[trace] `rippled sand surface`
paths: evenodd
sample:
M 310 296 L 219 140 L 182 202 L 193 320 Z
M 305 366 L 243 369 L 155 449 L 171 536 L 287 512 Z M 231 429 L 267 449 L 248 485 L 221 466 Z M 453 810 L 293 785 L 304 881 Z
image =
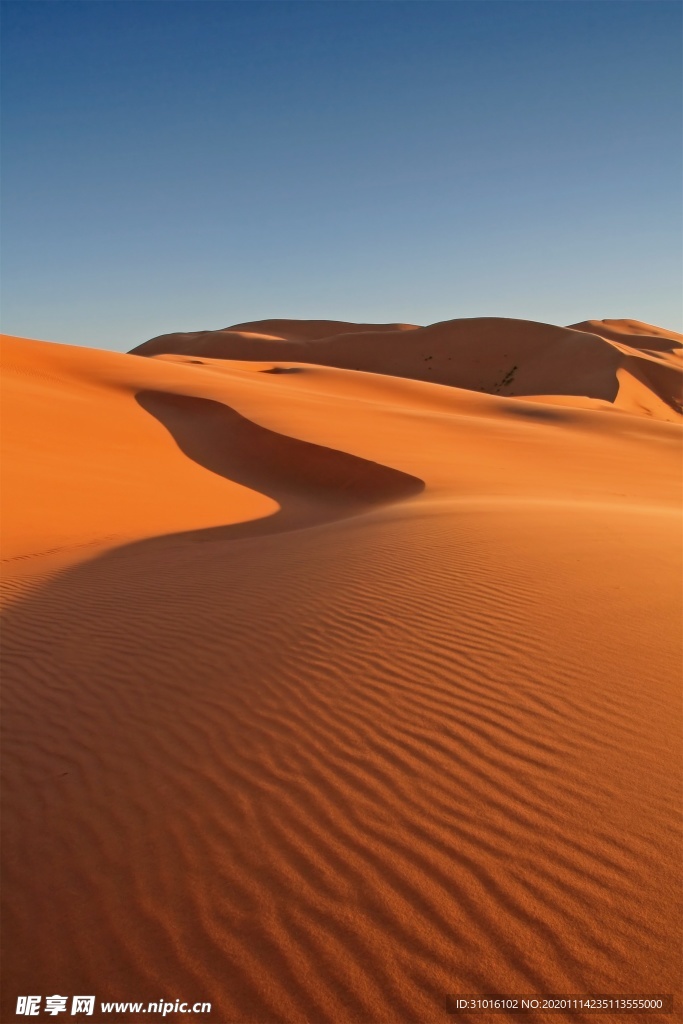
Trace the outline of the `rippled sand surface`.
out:
M 680 1000 L 681 431 L 677 406 L 680 338 L 627 320 L 561 327 L 513 321 L 455 321 L 426 328 L 272 321 L 203 334 L 166 336 L 131 356 L 11 338 L 3 340 L 3 1004 L 2 1021 L 14 1019 L 17 995 L 93 993 L 101 1000 L 210 1000 L 212 1021 L 240 1024 L 447 1021 L 446 998 L 463 993 L 674 993 Z

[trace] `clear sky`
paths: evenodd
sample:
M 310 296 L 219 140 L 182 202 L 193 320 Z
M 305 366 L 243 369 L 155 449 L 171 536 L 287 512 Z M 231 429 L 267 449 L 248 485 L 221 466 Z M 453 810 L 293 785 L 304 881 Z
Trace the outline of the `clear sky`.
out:
M 221 328 L 244 320 L 283 317 L 426 323 L 458 317 L 509 316 L 566 324 L 589 318 L 633 318 L 681 330 L 682 216 L 681 4 L 664 0 L 481 0 L 205 2 L 201 1 L 3 2 L 3 147 L 2 330 L 12 334 L 123 350 L 160 333 Z

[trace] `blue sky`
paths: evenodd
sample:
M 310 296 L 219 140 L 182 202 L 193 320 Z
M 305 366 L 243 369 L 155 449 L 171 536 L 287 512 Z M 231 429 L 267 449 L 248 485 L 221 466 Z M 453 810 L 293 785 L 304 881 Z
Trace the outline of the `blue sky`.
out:
M 277 317 L 428 323 L 454 317 L 511 316 L 564 324 L 588 318 L 634 318 L 681 330 L 681 5 L 667 0 L 530 0 L 303 2 L 162 2 L 3 2 L 3 150 L 2 329 L 8 333 L 123 350 L 163 332 L 220 328 L 241 321 Z

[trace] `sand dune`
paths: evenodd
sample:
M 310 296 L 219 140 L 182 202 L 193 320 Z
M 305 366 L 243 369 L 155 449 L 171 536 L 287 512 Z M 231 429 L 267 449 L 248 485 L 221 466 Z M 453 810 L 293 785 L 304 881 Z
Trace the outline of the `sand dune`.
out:
M 17 994 L 91 993 L 104 1000 L 210 1000 L 216 1022 L 446 1022 L 446 999 L 460 993 L 672 993 L 681 998 L 680 771 L 681 593 L 679 335 L 630 321 L 592 321 L 567 327 L 483 318 L 420 327 L 275 320 L 154 339 L 128 355 L 13 338 L 3 338 L 3 943 L 3 1021 L 14 1019 Z M 111 1013 L 99 1020 L 148 1019 Z
M 333 322 L 265 321 L 197 334 L 159 336 L 133 350 L 142 355 L 180 354 L 223 359 L 287 360 L 388 374 L 505 396 L 542 397 L 566 396 L 608 402 L 615 408 L 676 421 L 682 412 L 683 336 L 631 321 L 588 322 L 568 328 L 501 318 L 447 321 L 420 328 L 407 325 L 352 325 Z M 642 383 L 652 396 L 631 383 L 631 379 Z M 628 382 L 624 388 L 619 371 L 624 371 Z
M 607 340 L 625 343 L 630 347 L 647 350 L 654 353 L 667 352 L 676 355 L 679 359 L 683 358 L 683 336 L 673 332 L 637 321 L 625 320 L 596 320 L 570 325 L 570 329 L 599 335 Z

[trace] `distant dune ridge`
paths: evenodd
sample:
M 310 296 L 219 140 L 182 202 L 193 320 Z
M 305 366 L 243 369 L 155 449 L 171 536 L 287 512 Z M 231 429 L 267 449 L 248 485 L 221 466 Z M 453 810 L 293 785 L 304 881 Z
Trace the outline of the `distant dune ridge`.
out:
M 212 1002 L 209 1020 L 229 1024 L 447 1021 L 446 998 L 463 994 L 673 994 L 681 1007 L 680 704 L 683 611 L 681 335 L 629 320 L 588 321 L 564 327 L 496 317 L 420 325 L 267 320 L 211 331 L 160 336 L 125 354 L 8 337 L 2 339 L 3 1004 L 0 1020 L 14 1020 L 18 995 L 91 994 L 105 1000 Z
M 402 324 L 361 325 L 330 321 L 304 321 L 270 320 L 236 325 L 219 331 L 166 335 L 154 338 L 132 351 L 141 355 L 180 354 L 222 359 L 289 360 L 400 376 L 511 397 L 573 396 L 609 402 L 614 408 L 674 420 L 682 413 L 683 336 L 633 321 L 589 321 L 566 328 L 498 317 L 444 321 L 425 328 Z

